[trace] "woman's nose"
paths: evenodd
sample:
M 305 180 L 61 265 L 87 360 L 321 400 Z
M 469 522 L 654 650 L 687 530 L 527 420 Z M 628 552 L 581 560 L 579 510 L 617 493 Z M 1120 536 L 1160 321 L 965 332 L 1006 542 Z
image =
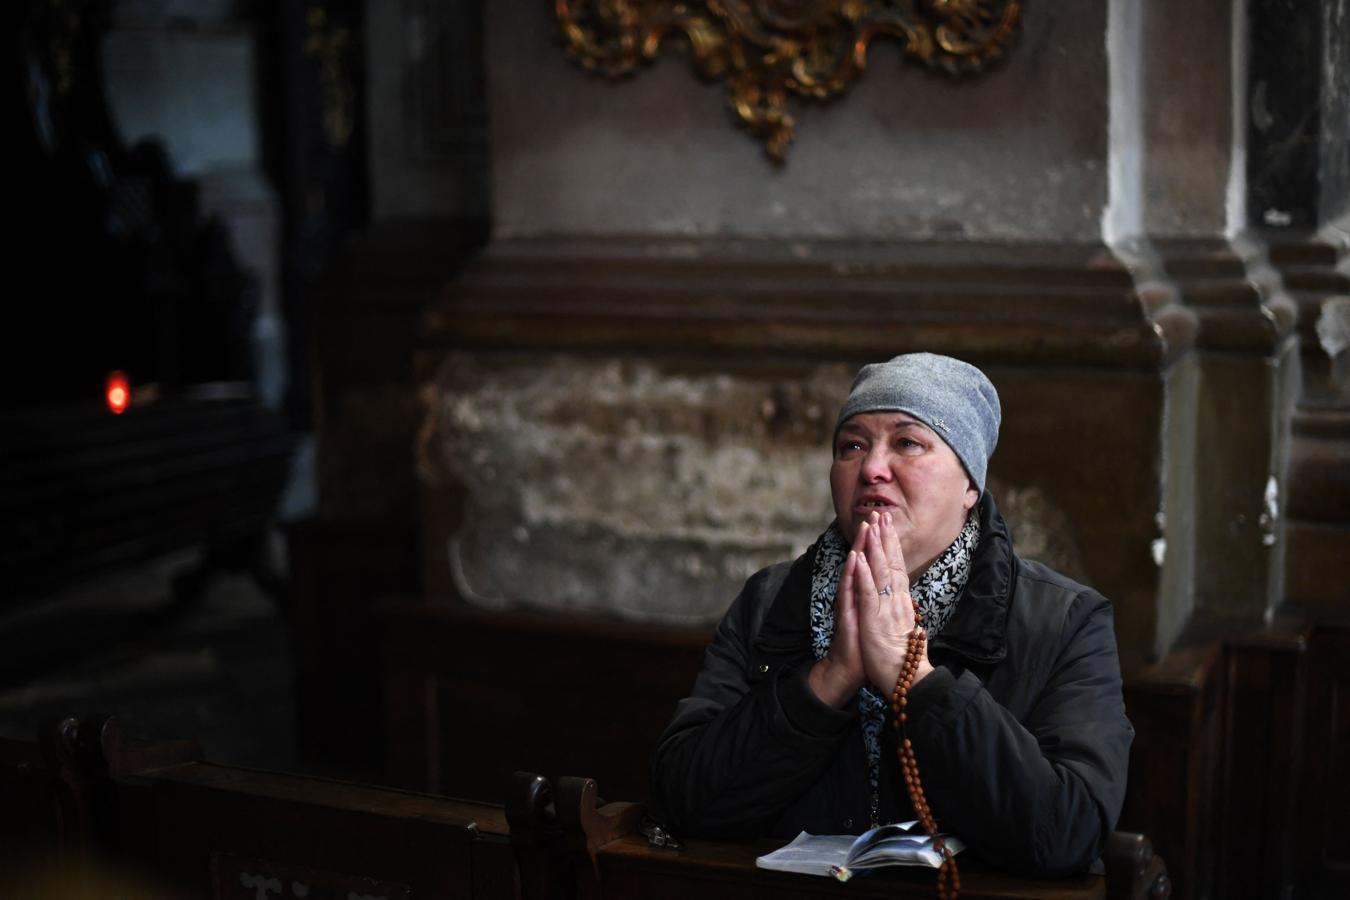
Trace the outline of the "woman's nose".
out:
M 889 463 L 889 457 L 884 448 L 874 448 L 864 457 L 861 472 L 863 480 L 867 483 L 873 483 L 889 481 L 892 475 Z

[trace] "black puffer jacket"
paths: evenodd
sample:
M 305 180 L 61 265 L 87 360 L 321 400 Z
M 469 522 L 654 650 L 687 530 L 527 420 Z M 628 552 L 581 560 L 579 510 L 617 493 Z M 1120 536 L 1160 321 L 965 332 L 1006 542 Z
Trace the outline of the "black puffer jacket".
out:
M 1125 715 L 1111 606 L 1101 595 L 1013 552 L 1006 527 L 987 491 L 980 503 L 981 535 L 965 590 L 943 632 L 931 640 L 929 654 L 936 670 L 910 690 L 908 727 L 929 804 L 940 827 L 963 838 L 975 854 L 1007 871 L 1049 875 L 1081 871 L 1096 859 L 1121 810 L 1132 729 Z M 652 762 L 652 813 L 675 834 L 727 838 L 792 837 L 798 833 L 859 833 L 868 827 L 871 795 L 856 699 L 840 711 L 819 702 L 806 682 L 811 665 L 809 594 L 814 547 L 797 560 L 764 569 L 751 578 L 718 627 L 690 697 L 680 701 Z M 880 822 L 914 818 L 896 764 L 894 730 L 883 729 Z

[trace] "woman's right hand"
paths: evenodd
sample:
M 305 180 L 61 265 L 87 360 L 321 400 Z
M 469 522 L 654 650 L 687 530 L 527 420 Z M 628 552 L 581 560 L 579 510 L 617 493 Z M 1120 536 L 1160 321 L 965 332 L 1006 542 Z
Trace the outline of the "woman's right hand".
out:
M 839 579 L 840 588 L 836 593 L 834 631 L 830 648 L 826 655 L 813 666 L 808 676 L 808 682 L 813 691 L 821 701 L 835 708 L 841 707 L 851 700 L 866 682 L 866 678 L 859 637 L 857 607 L 853 591 L 844 586 L 853 584 L 856 567 L 867 564 L 861 550 L 855 547 L 848 555 Z M 866 525 L 860 531 L 859 540 L 865 539 Z

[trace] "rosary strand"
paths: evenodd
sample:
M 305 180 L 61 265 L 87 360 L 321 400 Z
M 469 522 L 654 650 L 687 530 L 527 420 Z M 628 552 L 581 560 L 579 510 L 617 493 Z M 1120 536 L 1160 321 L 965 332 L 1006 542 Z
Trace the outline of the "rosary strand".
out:
M 915 602 L 916 627 L 909 634 L 906 657 L 891 698 L 891 707 L 895 717 L 895 726 L 899 740 L 897 753 L 910 801 L 926 832 L 934 838 L 934 848 L 944 856 L 937 875 L 937 900 L 957 900 L 960 889 L 960 879 L 953 853 L 946 847 L 944 838 L 937 835 L 937 826 L 925 797 L 914 752 L 910 741 L 905 735 L 908 694 L 926 645 L 926 635 L 917 627 L 922 617 Z

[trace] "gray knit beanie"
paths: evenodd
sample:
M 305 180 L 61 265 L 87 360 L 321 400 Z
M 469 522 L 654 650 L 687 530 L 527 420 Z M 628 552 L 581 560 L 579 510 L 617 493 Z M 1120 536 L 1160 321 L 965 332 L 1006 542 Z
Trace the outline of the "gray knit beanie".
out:
M 927 353 L 914 353 L 897 356 L 887 362 L 866 365 L 859 372 L 838 417 L 835 433 L 850 416 L 865 412 L 894 411 L 907 413 L 932 428 L 954 451 L 978 490 L 983 494 L 988 460 L 996 446 L 1001 417 L 1000 402 L 994 386 L 978 368 L 954 358 Z

